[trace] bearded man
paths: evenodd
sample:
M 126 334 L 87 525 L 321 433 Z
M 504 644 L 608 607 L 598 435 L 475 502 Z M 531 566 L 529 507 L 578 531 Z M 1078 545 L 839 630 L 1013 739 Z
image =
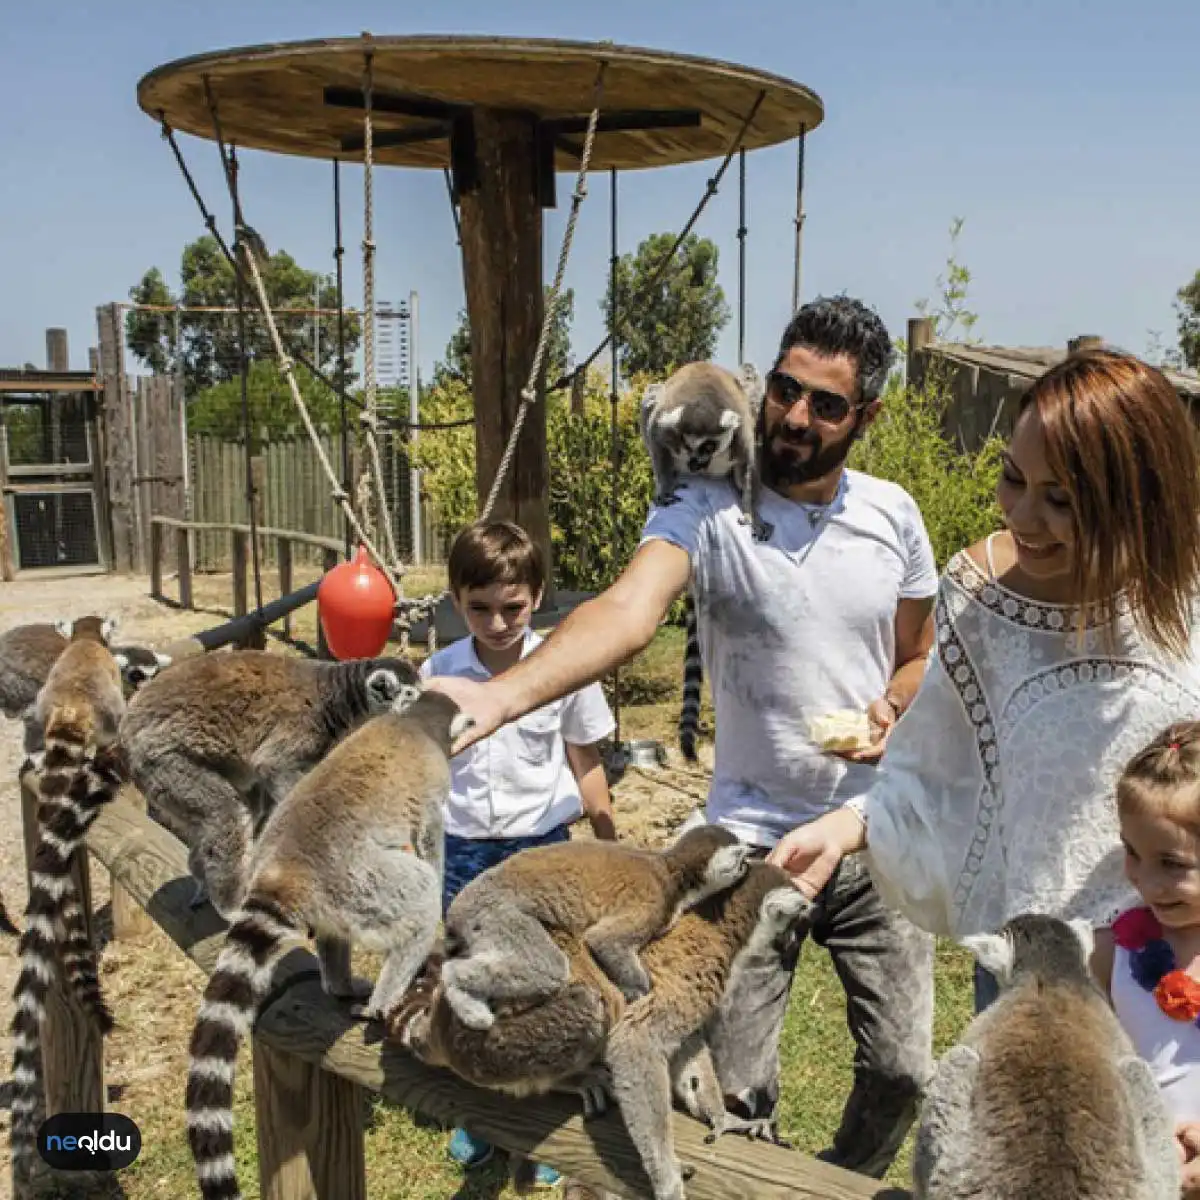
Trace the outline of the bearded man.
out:
M 933 641 L 933 607 L 938 581 L 932 549 L 918 507 L 904 488 L 845 467 L 852 444 L 877 417 L 894 351 L 881 318 L 858 300 L 840 296 L 818 299 L 800 308 L 783 334 L 759 415 L 758 445 L 763 484 L 760 515 L 774 527 L 768 540 L 756 541 L 728 481 L 690 476 L 672 505 L 650 507 L 639 547 L 624 572 L 607 590 L 574 611 L 544 643 L 512 669 L 485 683 L 433 679 L 477 721 L 461 745 L 600 678 L 645 649 L 673 601 L 690 585 L 695 598 L 702 655 L 712 691 L 716 728 L 713 776 L 703 815 L 766 854 L 787 831 L 867 792 L 889 733 L 917 691 Z M 932 1069 L 932 939 L 884 907 L 861 860 L 845 858 L 817 899 L 811 935 L 829 951 L 846 994 L 849 1029 L 856 1044 L 854 1085 L 832 1144 L 822 1158 L 876 1178 L 887 1170 L 912 1122 Z M 761 1007 L 748 1017 L 759 1033 L 718 1067 L 727 1091 L 751 1117 L 771 1113 L 779 1096 L 778 1033 L 787 1008 L 788 986 L 777 995 L 756 997 Z M 870 747 L 837 755 L 823 751 L 810 734 L 813 718 L 847 707 L 868 712 L 875 735 Z

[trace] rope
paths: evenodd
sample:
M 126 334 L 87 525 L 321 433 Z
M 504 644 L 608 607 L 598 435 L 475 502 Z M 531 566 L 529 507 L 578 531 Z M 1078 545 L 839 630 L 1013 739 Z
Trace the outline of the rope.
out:
M 216 235 L 240 280 L 244 278 L 243 266 L 249 271 L 280 367 L 322 467 L 330 484 L 333 499 L 342 505 L 344 512 L 362 543 L 377 563 L 399 598 L 401 592 L 399 579 L 363 528 L 320 443 L 320 439 L 295 378 L 293 359 L 285 350 L 257 261 L 258 255 L 244 244 L 250 238 L 261 247 L 261 239 L 244 221 L 241 205 L 236 193 L 215 113 L 215 99 L 206 77 L 205 84 L 227 181 L 232 189 L 235 208 L 239 223 L 235 233 L 236 242 L 241 246 L 241 263 L 229 250 L 223 239 Z
M 643 286 L 628 302 L 628 306 L 635 306 L 647 297 L 674 259 L 676 253 L 712 198 L 717 193 L 721 179 L 741 145 L 767 94 L 765 88 L 759 94 L 740 128 L 716 173 L 708 182 L 703 196 L 686 223 L 677 236 L 672 247 Z M 607 332 L 602 340 L 585 360 L 560 377 L 549 390 L 555 391 L 570 385 L 574 375 L 583 374 L 610 343 L 612 334 Z
M 404 569 L 397 552 L 394 530 L 384 482 L 381 457 L 376 436 L 378 425 L 377 383 L 375 353 L 375 305 L 373 171 L 373 51 L 369 34 L 363 34 L 365 44 L 363 83 L 364 113 L 363 181 L 364 197 L 363 272 L 364 284 L 364 311 L 369 315 L 364 328 L 365 407 L 360 419 L 369 451 L 378 509 L 378 524 L 383 526 L 384 542 L 398 576 L 402 576 Z M 364 516 L 369 512 L 369 506 L 361 505 Z

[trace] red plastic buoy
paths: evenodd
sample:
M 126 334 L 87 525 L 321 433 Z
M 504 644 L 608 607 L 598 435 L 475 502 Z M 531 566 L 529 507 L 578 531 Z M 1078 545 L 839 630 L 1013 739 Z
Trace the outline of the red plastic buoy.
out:
M 317 595 L 319 618 L 330 652 L 339 660 L 374 658 L 381 654 L 393 627 L 396 593 L 384 573 L 372 562 L 365 547 L 360 544 L 353 560 L 341 563 L 325 574 L 319 586 Z

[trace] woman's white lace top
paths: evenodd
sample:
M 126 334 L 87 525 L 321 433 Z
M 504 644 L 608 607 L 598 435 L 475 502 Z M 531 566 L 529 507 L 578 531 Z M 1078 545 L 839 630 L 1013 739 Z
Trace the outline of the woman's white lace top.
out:
M 1079 609 L 1029 601 L 1006 589 L 961 551 L 943 573 L 936 608 L 936 644 L 920 692 L 892 733 L 875 786 L 856 807 L 866 820 L 870 871 L 885 900 L 922 928 L 951 937 L 998 929 L 1008 918 L 1026 911 L 1087 918 L 1100 927 L 1138 899 L 1125 881 L 1115 805 L 1115 782 L 1126 761 L 1174 720 L 1200 718 L 1200 659 L 1194 622 L 1191 657 L 1174 661 L 1138 636 L 1125 606 L 1119 605 L 1111 654 L 1097 613 L 1090 613 L 1082 638 L 1075 629 Z

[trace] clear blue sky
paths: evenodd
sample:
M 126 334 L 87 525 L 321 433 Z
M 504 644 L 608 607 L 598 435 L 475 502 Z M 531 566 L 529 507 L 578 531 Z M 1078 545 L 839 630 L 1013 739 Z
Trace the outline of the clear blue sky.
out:
M 845 0 L 737 5 L 669 0 L 456 2 L 212 0 L 191 4 L 123 0 L 108 4 L 14 4 L 6 22 L 6 55 L 0 78 L 0 210 L 3 214 L 0 364 L 44 363 L 44 327 L 61 323 L 69 328 L 73 366 L 85 367 L 97 303 L 122 298 L 149 265 L 175 279 L 181 246 L 202 232 L 195 209 L 153 122 L 135 104 L 136 81 L 155 65 L 190 54 L 251 43 L 360 33 L 469 33 L 599 39 L 724 58 L 787 75 L 815 89 L 826 104 L 826 121 L 809 137 L 803 294 L 848 290 L 874 304 L 897 335 L 919 296 L 932 294 L 954 215 L 966 217 L 961 253 L 974 275 L 972 298 L 986 342 L 1058 344 L 1075 333 L 1097 333 L 1142 354 L 1152 328 L 1174 344 L 1173 294 L 1200 266 L 1200 83 L 1197 76 L 1198 0 Z M 440 356 L 462 302 L 461 277 L 441 173 L 389 171 L 377 184 L 379 296 L 400 298 L 414 287 L 421 295 L 423 371 Z M 749 156 L 748 351 L 765 367 L 789 312 L 795 158 L 788 145 Z M 329 169 L 320 162 L 246 152 L 242 172 L 248 219 L 308 267 L 331 270 Z M 715 164 L 626 174 L 622 186 L 622 237 L 627 250 L 650 231 L 674 229 L 686 219 Z M 606 280 L 608 183 L 599 179 L 585 204 L 568 281 L 576 290 L 575 352 L 587 353 L 602 332 L 599 304 Z M 732 170 L 698 228 L 721 246 L 723 281 L 732 304 L 736 285 L 736 172 Z M 358 169 L 345 171 L 351 216 L 346 227 L 349 302 L 360 298 Z M 205 190 L 222 219 L 226 214 L 212 142 L 183 138 Z M 547 270 L 552 270 L 567 204 L 547 220 Z M 736 329 L 731 321 L 718 355 L 733 360 Z

